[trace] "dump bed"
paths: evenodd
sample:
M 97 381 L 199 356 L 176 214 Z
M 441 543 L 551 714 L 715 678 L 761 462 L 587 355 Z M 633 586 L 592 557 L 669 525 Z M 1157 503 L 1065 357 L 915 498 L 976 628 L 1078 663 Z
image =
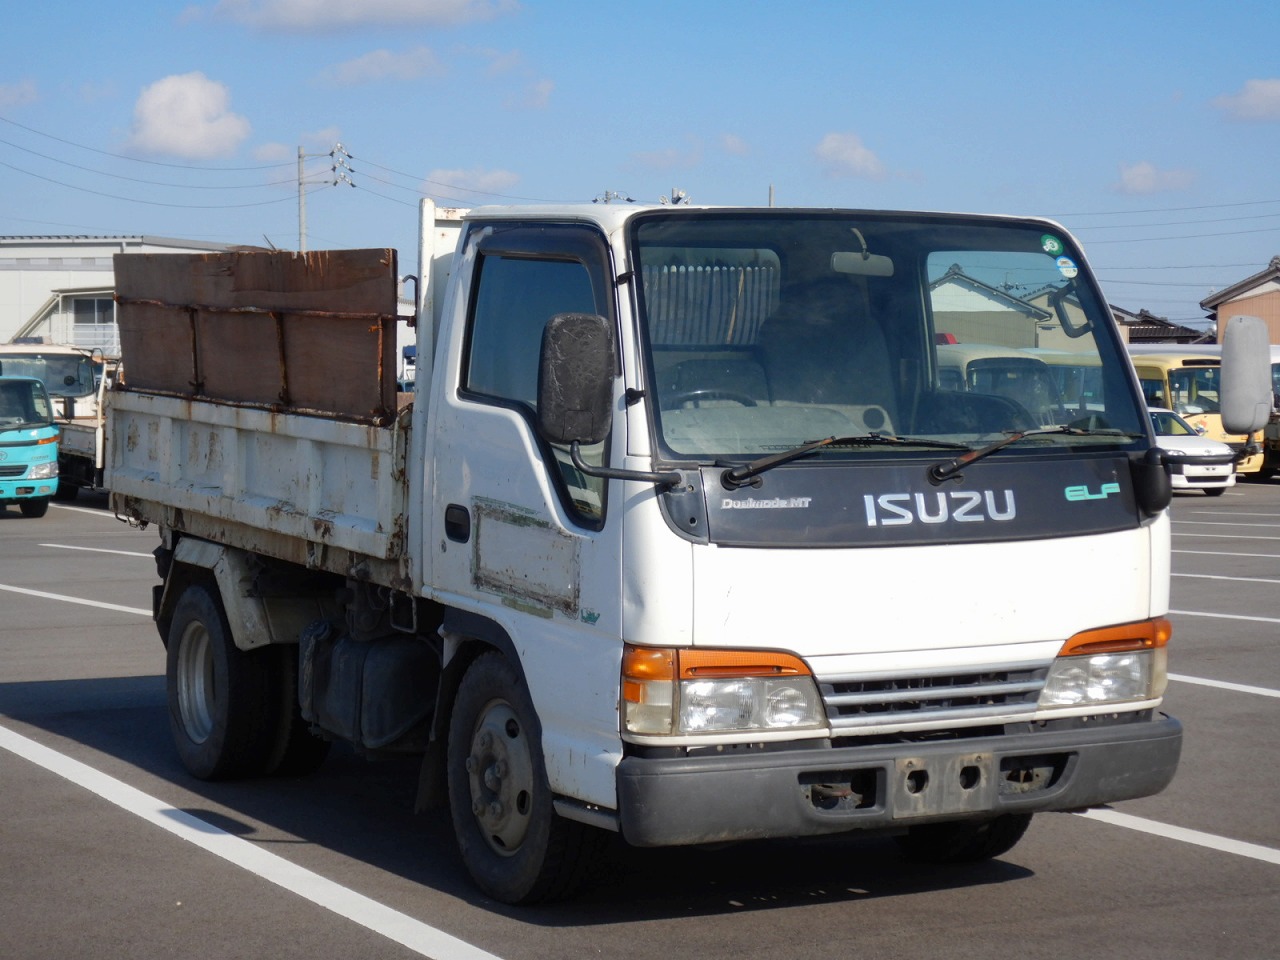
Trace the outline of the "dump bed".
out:
M 321 569 L 389 584 L 402 584 L 407 572 L 404 560 L 405 469 L 410 417 L 407 403 L 399 410 L 395 381 L 397 278 L 395 251 L 246 252 L 206 255 L 117 255 L 117 311 L 123 354 L 129 358 L 124 381 L 113 386 L 108 403 L 109 487 L 117 514 L 183 533 Z

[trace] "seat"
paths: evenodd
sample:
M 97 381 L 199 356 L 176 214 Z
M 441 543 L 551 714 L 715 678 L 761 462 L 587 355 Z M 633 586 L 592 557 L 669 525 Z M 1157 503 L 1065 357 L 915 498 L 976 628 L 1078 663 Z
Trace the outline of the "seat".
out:
M 896 407 L 893 375 L 887 343 L 879 324 L 871 317 L 863 290 L 845 277 L 832 277 L 799 286 L 762 325 L 758 337 L 758 349 L 773 401 L 821 405 L 882 407 L 892 417 Z

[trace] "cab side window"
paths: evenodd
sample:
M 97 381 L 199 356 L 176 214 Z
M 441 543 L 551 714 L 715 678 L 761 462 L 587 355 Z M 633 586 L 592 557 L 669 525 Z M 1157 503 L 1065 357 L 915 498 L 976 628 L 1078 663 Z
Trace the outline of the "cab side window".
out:
M 479 400 L 487 400 L 526 411 L 531 430 L 536 422 L 538 370 L 543 330 L 550 318 L 559 313 L 613 314 L 604 292 L 603 253 L 593 256 L 577 251 L 559 255 L 519 248 L 536 245 L 519 242 L 521 238 L 500 237 L 501 244 L 481 245 L 462 384 L 464 392 Z M 566 512 L 579 524 L 597 530 L 603 525 L 605 490 L 603 479 L 587 477 L 574 467 L 567 449 L 539 442 Z M 604 463 L 604 444 L 583 449 L 584 460 L 597 465 Z
M 536 410 L 538 363 L 542 333 L 547 322 L 554 314 L 568 312 L 596 313 L 590 275 L 582 262 L 535 259 L 493 255 L 481 259 L 479 284 L 476 293 L 465 386 L 469 391 L 526 405 Z

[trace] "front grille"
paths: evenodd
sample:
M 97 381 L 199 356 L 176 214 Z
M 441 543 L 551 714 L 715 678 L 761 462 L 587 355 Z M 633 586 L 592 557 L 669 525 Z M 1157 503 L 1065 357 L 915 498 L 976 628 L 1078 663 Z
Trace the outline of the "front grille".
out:
M 1033 667 L 1023 666 L 989 667 L 971 672 L 868 678 L 826 678 L 819 682 L 827 716 L 836 735 L 873 732 L 878 729 L 935 728 L 945 726 L 972 726 L 998 719 L 1004 721 L 1028 718 L 1033 713 L 1047 674 L 1047 666 Z
M 27 465 L 0 465 L 0 478 L 13 478 L 22 477 L 27 469 Z

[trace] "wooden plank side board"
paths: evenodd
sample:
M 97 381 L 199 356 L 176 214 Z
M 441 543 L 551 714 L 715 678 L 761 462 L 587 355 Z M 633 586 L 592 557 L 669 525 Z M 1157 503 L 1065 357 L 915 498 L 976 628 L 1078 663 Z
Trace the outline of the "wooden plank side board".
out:
M 115 257 L 117 307 L 126 389 L 161 392 L 318 415 L 332 415 L 362 421 L 381 421 L 396 411 L 397 269 L 394 249 L 308 252 L 244 251 L 215 254 L 122 254 Z

